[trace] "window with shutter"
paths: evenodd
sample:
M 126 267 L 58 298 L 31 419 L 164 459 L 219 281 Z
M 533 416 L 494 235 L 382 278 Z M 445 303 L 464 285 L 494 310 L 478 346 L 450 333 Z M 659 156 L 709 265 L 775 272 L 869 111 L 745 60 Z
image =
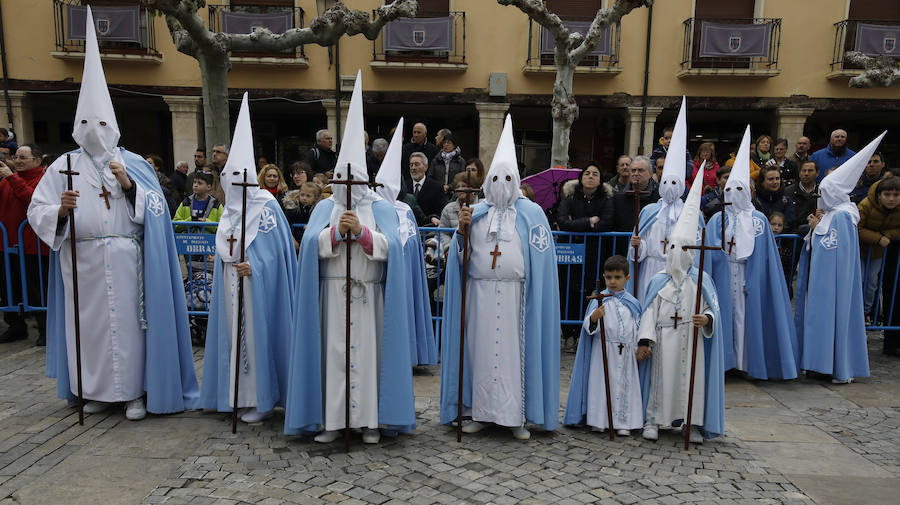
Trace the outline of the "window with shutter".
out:
M 741 18 L 754 18 L 755 0 L 731 0 L 727 1 L 715 0 L 695 0 L 695 10 L 694 17 L 702 19 L 705 18 L 718 18 L 722 19 Z
M 875 20 L 900 20 L 900 2 L 893 2 L 881 0 L 851 0 L 848 19 Z

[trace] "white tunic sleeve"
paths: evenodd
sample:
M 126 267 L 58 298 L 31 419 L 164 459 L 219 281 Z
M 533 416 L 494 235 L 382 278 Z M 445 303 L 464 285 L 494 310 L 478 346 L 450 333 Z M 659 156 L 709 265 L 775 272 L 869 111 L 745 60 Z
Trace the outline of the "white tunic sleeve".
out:
M 363 251 L 368 259 L 375 261 L 383 262 L 387 262 L 389 248 L 387 239 L 384 234 L 371 228 L 368 228 L 372 235 L 372 250 L 371 255 L 363 249 Z
M 133 208 L 129 205 L 126 206 L 129 218 L 136 224 L 143 224 L 146 207 L 146 201 L 147 193 L 144 187 L 136 181 L 132 181 L 135 186 L 135 203 Z
M 338 250 L 332 247 L 332 240 L 331 236 L 333 232 L 333 228 L 330 225 L 321 231 L 318 238 L 319 246 L 318 250 L 320 258 L 332 258 L 337 257 L 339 253 Z
M 59 219 L 58 214 L 61 204 L 61 194 L 65 189 L 63 176 L 59 174 L 57 163 L 53 163 L 48 169 L 45 175 L 38 184 L 33 193 L 31 201 L 27 210 L 27 216 L 29 223 L 40 239 L 51 247 L 54 251 L 58 251 L 68 236 L 68 220 L 65 221 L 65 225 L 58 228 Z
M 704 298 L 702 298 L 701 309 L 701 313 L 705 315 L 712 321 L 714 316 L 712 309 L 709 306 Z M 713 335 L 713 324 L 708 324 L 700 328 L 700 334 L 704 338 L 711 338 Z
M 638 341 L 646 339 L 656 344 L 657 340 L 656 323 L 661 299 L 658 295 L 647 307 L 642 314 L 638 332 Z
M 590 335 L 595 335 L 599 328 L 599 322 L 593 325 L 593 331 L 591 328 L 592 324 L 590 318 L 591 313 L 597 308 L 597 302 L 594 300 L 592 300 L 588 307 L 584 317 L 583 324 L 583 328 L 586 333 Z

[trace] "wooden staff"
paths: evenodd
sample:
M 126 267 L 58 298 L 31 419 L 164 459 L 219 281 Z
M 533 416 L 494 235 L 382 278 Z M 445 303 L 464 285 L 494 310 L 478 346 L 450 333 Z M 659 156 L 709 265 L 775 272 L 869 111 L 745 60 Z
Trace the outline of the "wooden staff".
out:
M 689 390 L 687 416 L 683 431 L 684 435 L 685 450 L 689 449 L 692 418 L 693 399 L 694 389 L 694 382 L 696 370 L 696 363 L 699 327 L 693 325 L 692 353 Z M 700 252 L 696 290 L 695 309 L 694 314 L 699 314 L 702 301 L 702 292 L 703 270 L 705 255 L 705 251 L 710 250 L 719 250 L 721 246 L 712 247 L 705 245 L 706 231 L 703 227 L 701 237 L 701 244 L 698 246 L 682 246 L 682 250 L 699 250 Z
M 232 433 L 236 433 L 237 422 L 239 382 L 240 372 L 242 330 L 244 309 L 243 300 L 244 287 L 243 276 L 238 276 L 238 302 L 236 332 L 235 355 L 235 366 L 232 419 Z M 247 169 L 245 168 L 243 172 L 243 182 L 232 183 L 232 185 L 242 187 L 241 235 L 240 240 L 239 263 L 245 263 L 246 208 L 247 204 L 247 187 L 258 187 L 258 183 L 247 183 Z
M 632 183 L 632 189 L 624 193 L 633 196 L 634 206 L 634 235 L 639 237 L 640 196 L 651 194 L 647 191 L 637 190 Z M 633 246 L 634 250 L 633 267 L 633 297 L 638 298 L 639 271 L 638 262 L 638 258 L 639 246 Z
M 602 316 L 598 322 L 600 328 L 600 332 L 602 351 L 602 360 L 604 372 L 604 378 L 606 399 L 609 438 L 612 442 L 615 437 L 614 431 L 610 384 L 606 342 L 607 343 L 604 319 Z M 598 278 L 597 283 L 597 289 L 594 295 L 587 298 L 589 300 L 598 300 L 598 307 L 602 307 L 604 298 L 613 297 L 613 294 L 602 294 L 600 291 L 600 281 Z
M 73 207 L 68 210 L 70 248 L 72 265 L 73 306 L 76 356 L 77 386 L 77 401 L 79 416 L 79 424 L 84 426 L 84 406 L 81 349 L 80 326 L 79 295 L 77 268 L 76 233 L 75 228 L 75 213 Z M 72 170 L 71 161 L 71 155 L 67 153 L 66 158 L 67 169 L 59 173 L 66 175 L 67 179 L 67 191 L 73 191 L 73 176 L 80 174 Z
M 461 298 L 460 321 L 459 350 L 458 385 L 457 428 L 457 442 L 461 442 L 462 434 L 463 392 L 464 359 L 465 351 L 466 307 L 467 275 L 467 271 L 469 256 L 469 225 L 464 225 L 460 227 L 460 232 L 463 238 L 463 256 L 461 278 Z M 455 192 L 465 194 L 467 198 L 461 199 L 462 204 L 462 208 L 469 207 L 468 198 L 469 194 L 476 193 L 481 190 L 471 187 L 470 178 L 471 171 L 466 170 L 466 189 L 456 189 Z
M 351 332 L 350 319 L 351 293 L 352 289 L 351 282 L 351 253 L 352 233 L 349 229 L 344 240 L 346 247 L 345 306 L 345 428 L 344 433 L 345 451 L 350 453 L 350 368 Z M 347 167 L 347 180 L 335 179 L 328 181 L 332 184 L 345 185 L 347 190 L 346 211 L 350 211 L 352 204 L 352 185 L 369 185 L 368 180 L 354 181 L 349 161 Z

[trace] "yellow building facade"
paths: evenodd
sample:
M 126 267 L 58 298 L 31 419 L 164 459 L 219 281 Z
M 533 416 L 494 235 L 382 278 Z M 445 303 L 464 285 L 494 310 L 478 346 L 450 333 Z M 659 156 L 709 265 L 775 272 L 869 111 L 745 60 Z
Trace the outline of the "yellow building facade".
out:
M 607 53 L 589 57 L 577 71 L 573 89 L 582 112 L 573 129 L 570 157 L 574 167 L 596 158 L 609 170 L 618 154 L 650 153 L 664 125 L 674 120 L 680 95 L 687 96 L 691 146 L 705 140 L 717 141 L 719 158 L 726 156 L 748 122 L 755 133 L 787 138 L 790 146 L 805 132 L 821 148 L 832 128 L 847 128 L 851 147 L 858 148 L 883 129 L 893 129 L 900 138 L 900 87 L 861 90 L 847 87 L 849 78 L 859 72 L 842 63 L 843 49 L 853 48 L 858 24 L 896 27 L 900 36 L 900 3 L 871 0 L 656 0 L 654 7 L 635 10 L 610 31 Z M 384 34 L 373 42 L 359 36 L 341 38 L 338 56 L 344 101 L 349 99 L 348 80 L 361 69 L 369 137 L 385 137 L 402 114 L 408 127 L 420 120 L 428 126 L 431 139 L 438 128 L 450 128 L 459 139 L 464 155 L 490 158 L 506 112 L 513 114 L 520 157 L 529 173 L 546 167 L 549 160 L 551 90 L 555 73 L 540 28 L 516 8 L 498 5 L 494 0 L 422 0 L 419 17 L 447 20 L 444 50 L 390 49 Z M 33 141 L 59 153 L 74 146 L 70 135 L 83 59 L 80 42 L 69 38 L 67 7 L 90 3 L 96 8 L 129 6 L 129 1 L 5 0 L 2 4 L 6 95 L 0 102 L 0 118 L 9 118 L 20 142 Z M 122 132 L 122 144 L 143 154 L 158 153 L 171 165 L 178 160 L 190 160 L 195 148 L 203 144 L 200 72 L 196 60 L 176 50 L 163 18 L 139 9 L 140 42 L 102 43 L 104 66 Z M 336 78 L 329 47 L 306 46 L 288 54 L 233 54 L 228 83 L 235 112 L 241 92 L 249 91 L 258 153 L 285 165 L 312 146 L 316 129 L 337 127 Z M 765 56 L 740 56 L 700 57 L 704 23 L 766 26 Z M 307 26 L 317 13 L 316 0 L 214 0 L 199 13 L 208 25 L 222 30 L 224 13 L 290 13 L 292 26 Z M 587 21 L 586 14 L 611 0 L 548 1 L 548 5 L 567 21 Z M 892 166 L 900 153 L 900 140 L 890 134 L 883 145 Z M 381 0 L 346 0 L 347 6 L 368 12 L 382 4 Z M 740 47 L 740 31 L 727 42 Z

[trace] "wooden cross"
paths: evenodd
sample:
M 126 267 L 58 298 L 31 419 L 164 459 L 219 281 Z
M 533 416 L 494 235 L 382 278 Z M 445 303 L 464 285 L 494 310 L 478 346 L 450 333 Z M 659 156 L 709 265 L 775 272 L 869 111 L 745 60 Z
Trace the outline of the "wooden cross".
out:
M 233 245 L 237 240 L 232 233 L 226 240 L 229 244 L 229 254 L 233 256 Z
M 469 249 L 469 225 L 460 225 L 459 230 L 463 243 L 463 256 L 461 268 L 462 272 L 461 281 L 461 302 L 459 330 L 459 343 L 457 389 L 458 393 L 457 402 L 457 442 L 461 442 L 462 434 L 463 396 L 465 348 L 466 309 L 466 294 L 467 290 Z M 455 188 L 456 193 L 462 193 L 466 198 L 460 198 L 460 209 L 469 207 L 468 194 L 477 193 L 481 190 L 472 187 L 470 179 L 471 172 L 466 169 L 466 188 Z
M 638 190 L 632 183 L 632 189 L 623 193 L 632 196 L 634 203 L 634 235 L 637 237 L 639 230 L 640 199 L 641 195 L 648 195 L 649 191 Z M 633 295 L 637 298 L 638 296 L 639 282 L 639 269 L 638 252 L 639 246 L 634 246 L 633 273 L 634 280 L 633 285 Z
M 663 247 L 663 254 L 666 255 L 667 247 L 669 243 L 669 241 L 664 236 L 664 240 L 660 241 Z
M 684 319 L 678 315 L 678 311 L 676 307 L 675 314 L 675 315 L 670 317 L 674 322 L 674 328 L 677 329 L 678 323 L 678 321 Z
M 602 354 L 601 352 L 604 374 L 604 383 L 606 396 L 607 418 L 609 429 L 608 431 L 610 440 L 614 440 L 614 427 L 612 408 L 611 394 L 607 353 L 607 340 L 604 321 L 601 317 L 598 322 L 600 329 L 601 344 Z M 602 307 L 604 299 L 616 295 L 610 294 L 604 294 L 600 292 L 601 284 L 600 278 L 596 280 L 597 288 L 593 295 L 589 296 L 588 300 L 598 300 L 598 307 Z
M 727 244 L 729 245 L 729 247 L 727 253 L 728 254 L 730 255 L 733 249 L 733 246 L 736 244 L 734 236 L 732 236 Z
M 492 264 L 491 269 L 495 269 L 497 260 L 497 257 L 502 255 L 502 254 L 499 250 L 499 244 L 495 244 L 495 248 L 493 252 L 488 253 L 493 256 Z
M 71 258 L 71 275 L 73 299 L 74 327 L 77 391 L 77 403 L 79 415 L 79 424 L 84 426 L 84 408 L 82 362 L 80 324 L 80 312 L 78 278 L 78 266 L 76 240 L 75 216 L 74 209 L 70 208 L 68 212 L 70 252 Z M 73 171 L 71 163 L 71 154 L 66 154 L 66 170 L 60 170 L 61 174 L 66 175 L 67 181 L 67 191 L 73 191 L 73 176 L 79 175 L 79 172 Z
M 723 190 L 722 195 L 722 203 L 723 207 L 721 215 L 721 241 L 723 241 L 722 250 L 726 252 L 726 254 L 730 254 L 731 250 L 725 251 L 724 248 L 724 239 L 726 230 L 725 223 L 725 215 L 726 217 L 725 207 L 733 204 L 730 202 L 725 202 L 724 200 L 725 194 Z
M 99 197 L 104 198 L 107 210 L 111 209 L 108 197 L 112 194 L 105 187 L 105 185 L 102 185 L 102 192 L 98 194 Z

